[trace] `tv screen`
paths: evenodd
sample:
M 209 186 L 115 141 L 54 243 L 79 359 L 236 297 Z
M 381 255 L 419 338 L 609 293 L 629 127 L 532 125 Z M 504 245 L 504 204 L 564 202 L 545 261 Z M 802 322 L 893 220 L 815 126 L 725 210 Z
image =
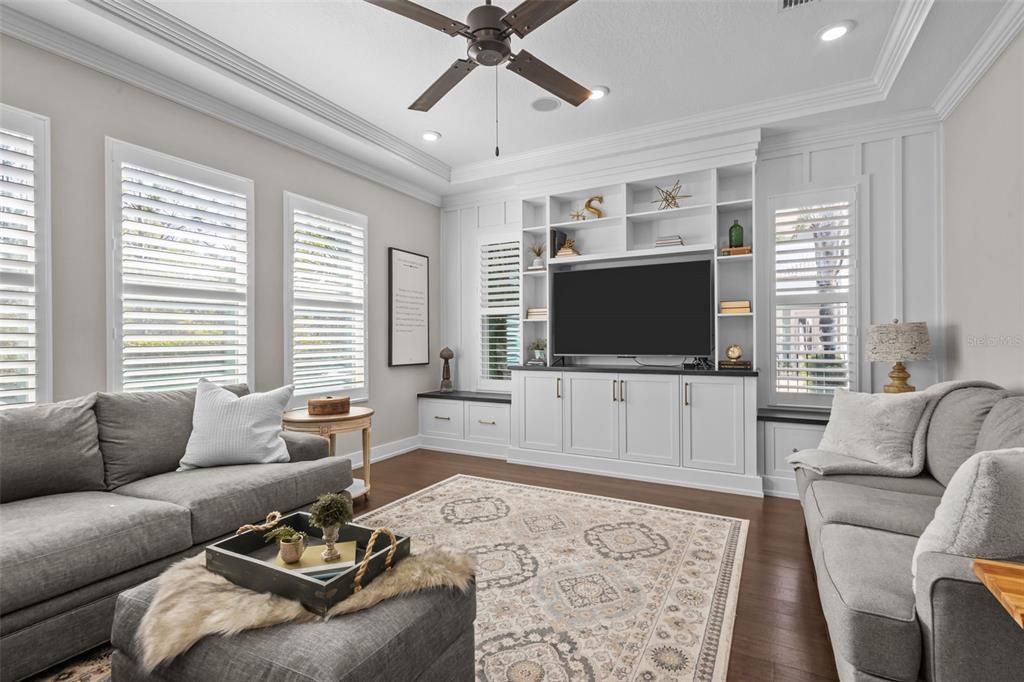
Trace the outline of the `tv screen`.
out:
M 574 271 L 557 271 L 553 273 L 552 328 L 554 355 L 710 355 L 712 351 L 712 332 L 713 314 L 710 260 Z

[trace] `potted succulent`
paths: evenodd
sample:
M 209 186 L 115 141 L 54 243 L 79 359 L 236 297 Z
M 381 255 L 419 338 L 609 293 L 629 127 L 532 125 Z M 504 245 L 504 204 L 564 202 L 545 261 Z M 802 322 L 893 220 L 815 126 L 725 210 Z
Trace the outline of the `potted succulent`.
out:
M 310 509 L 310 524 L 322 530 L 325 548 L 321 553 L 321 558 L 325 561 L 339 560 L 340 556 L 334 545 L 338 539 L 340 528 L 351 521 L 353 516 L 352 496 L 347 492 L 341 493 L 327 493 L 319 496 Z
M 545 245 L 542 243 L 538 243 L 531 246 L 530 249 L 534 256 L 531 267 L 535 269 L 540 269 L 544 267 L 543 256 L 545 249 Z
M 540 338 L 530 342 L 529 349 L 532 351 L 534 359 L 539 360 L 545 360 L 546 343 L 546 339 Z
M 268 542 L 276 540 L 278 544 L 280 558 L 285 564 L 295 563 L 299 561 L 302 557 L 306 547 L 305 542 L 305 534 L 297 531 L 293 528 L 287 525 L 280 525 L 265 534 L 264 538 Z

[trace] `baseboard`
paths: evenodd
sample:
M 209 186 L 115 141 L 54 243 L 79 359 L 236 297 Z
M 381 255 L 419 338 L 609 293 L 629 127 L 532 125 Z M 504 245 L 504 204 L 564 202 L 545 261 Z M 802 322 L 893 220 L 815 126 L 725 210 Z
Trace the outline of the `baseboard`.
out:
M 370 460 L 371 464 L 404 454 L 420 447 L 420 436 L 416 435 L 382 444 L 371 446 Z M 363 455 L 361 450 L 357 450 L 340 456 L 348 458 L 352 463 L 353 470 L 363 467 Z
M 798 491 L 795 479 L 791 477 L 787 478 L 783 477 L 769 476 L 763 476 L 765 495 L 769 496 L 792 499 L 799 499 Z

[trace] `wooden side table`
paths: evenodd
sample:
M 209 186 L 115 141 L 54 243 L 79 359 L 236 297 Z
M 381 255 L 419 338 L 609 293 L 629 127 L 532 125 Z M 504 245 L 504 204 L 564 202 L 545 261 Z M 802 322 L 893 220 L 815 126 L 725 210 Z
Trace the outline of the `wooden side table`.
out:
M 293 431 L 298 431 L 317 434 L 329 440 L 329 456 L 336 456 L 336 434 L 362 431 L 363 479 L 353 479 L 353 484 L 348 489 L 354 501 L 362 497 L 366 501 L 371 487 L 370 481 L 371 420 L 375 410 L 368 407 L 352 406 L 349 413 L 340 415 L 310 416 L 306 407 L 286 411 L 283 416 L 283 429 Z
M 976 559 L 972 563 L 973 571 L 1020 627 L 1024 629 L 1024 563 Z

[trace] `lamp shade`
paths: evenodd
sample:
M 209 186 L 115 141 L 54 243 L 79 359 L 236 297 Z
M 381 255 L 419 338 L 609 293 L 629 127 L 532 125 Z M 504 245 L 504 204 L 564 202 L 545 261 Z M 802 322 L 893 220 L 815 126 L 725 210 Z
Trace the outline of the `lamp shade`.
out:
M 894 323 L 873 325 L 868 328 L 865 346 L 866 356 L 869 361 L 882 361 L 899 362 L 928 359 L 930 352 L 930 340 L 926 322 L 908 322 L 900 323 L 894 320 Z

